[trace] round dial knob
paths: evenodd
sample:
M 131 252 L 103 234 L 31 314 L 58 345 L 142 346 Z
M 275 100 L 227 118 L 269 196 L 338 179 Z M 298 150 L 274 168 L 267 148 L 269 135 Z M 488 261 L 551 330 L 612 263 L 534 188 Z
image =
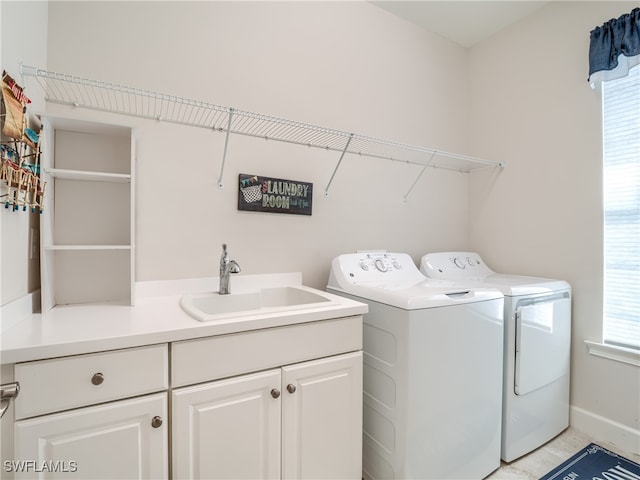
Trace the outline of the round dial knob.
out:
M 366 270 L 370 269 L 369 268 L 368 264 L 364 261 L 361 261 L 360 264 L 361 269 L 366 271 Z
M 454 264 L 459 268 L 464 269 L 465 267 L 464 261 L 460 258 L 456 257 L 455 259 L 454 257 Z
M 382 259 L 376 259 L 375 261 L 375 265 L 378 270 L 382 272 L 386 272 L 387 271 L 387 267 L 386 265 Z
M 401 269 L 402 267 L 401 263 L 396 260 L 393 261 L 393 266 L 397 269 Z

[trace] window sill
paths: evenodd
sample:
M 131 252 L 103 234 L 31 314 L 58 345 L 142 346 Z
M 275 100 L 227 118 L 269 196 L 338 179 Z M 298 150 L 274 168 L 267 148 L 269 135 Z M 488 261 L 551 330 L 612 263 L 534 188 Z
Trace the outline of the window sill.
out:
M 593 355 L 633 365 L 640 367 L 640 352 L 636 350 L 594 342 L 587 340 L 585 340 L 589 353 Z

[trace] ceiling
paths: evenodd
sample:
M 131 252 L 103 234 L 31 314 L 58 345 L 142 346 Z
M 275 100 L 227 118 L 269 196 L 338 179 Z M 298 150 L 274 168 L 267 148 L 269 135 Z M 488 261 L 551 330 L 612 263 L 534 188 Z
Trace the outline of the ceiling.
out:
M 370 0 L 373 4 L 385 10 L 446 38 L 464 47 L 470 47 L 532 13 L 549 2 L 540 0 L 532 1 L 525 0 L 471 1 L 454 0 L 444 1 L 418 0 Z

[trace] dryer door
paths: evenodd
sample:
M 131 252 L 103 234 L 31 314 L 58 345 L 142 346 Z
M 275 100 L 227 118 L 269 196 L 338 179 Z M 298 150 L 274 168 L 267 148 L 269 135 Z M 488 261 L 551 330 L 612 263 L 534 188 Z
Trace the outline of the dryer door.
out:
M 565 295 L 540 298 L 522 302 L 516 307 L 516 345 L 515 368 L 515 393 L 520 396 L 546 385 L 569 373 L 571 329 L 571 305 L 569 293 Z

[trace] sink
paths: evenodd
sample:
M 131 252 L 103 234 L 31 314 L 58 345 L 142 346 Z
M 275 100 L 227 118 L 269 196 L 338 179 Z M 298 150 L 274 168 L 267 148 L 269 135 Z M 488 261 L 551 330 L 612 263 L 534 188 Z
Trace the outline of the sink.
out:
M 211 293 L 189 294 L 181 296 L 180 304 L 183 310 L 197 320 L 206 322 L 259 314 L 267 314 L 327 306 L 335 302 L 320 291 L 316 292 L 306 287 L 300 287 L 289 286 L 279 287 L 263 288 L 259 290 L 221 295 L 216 292 Z

